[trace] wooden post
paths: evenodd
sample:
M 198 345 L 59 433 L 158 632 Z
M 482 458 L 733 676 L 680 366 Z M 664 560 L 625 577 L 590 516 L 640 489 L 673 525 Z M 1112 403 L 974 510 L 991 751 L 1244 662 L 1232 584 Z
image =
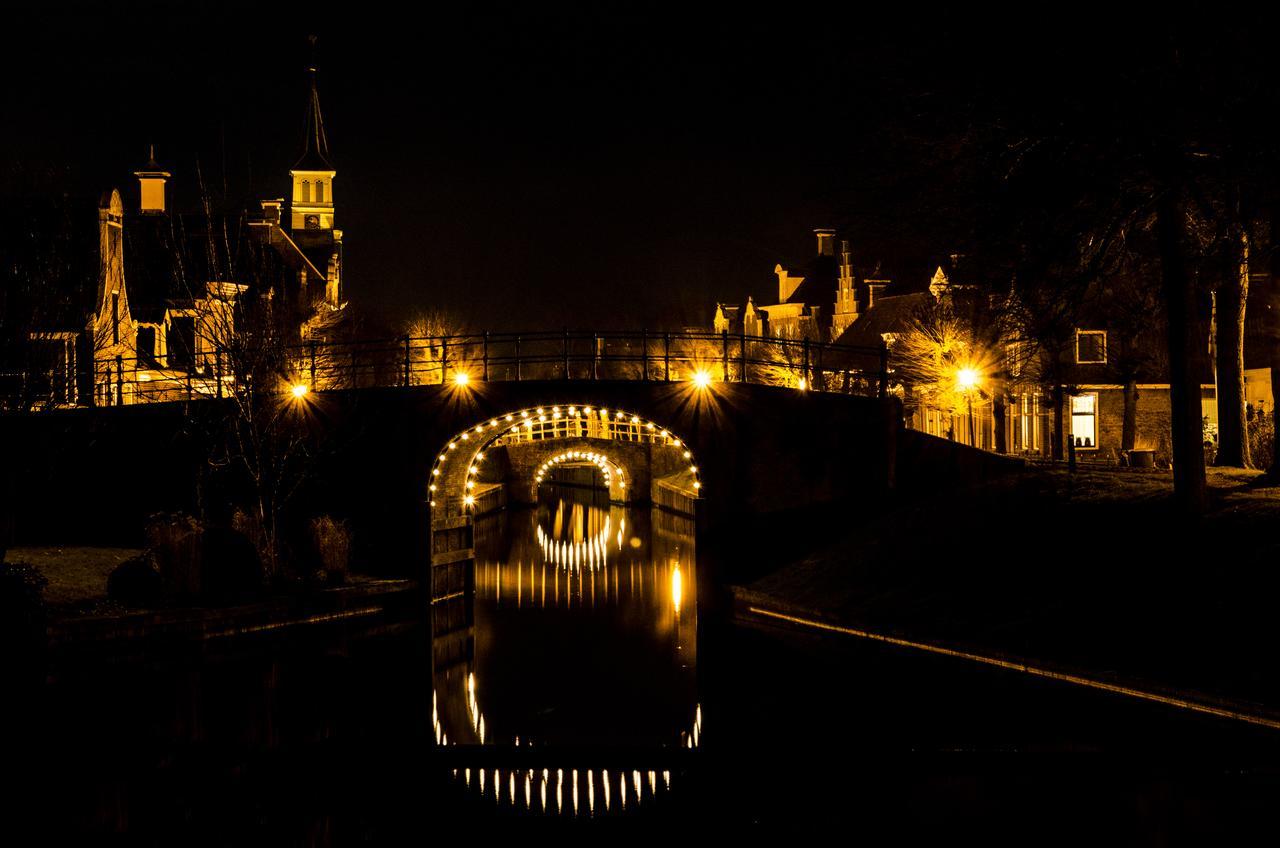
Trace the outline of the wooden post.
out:
M 219 400 L 223 397 L 222 360 L 221 348 L 216 346 L 215 351 L 215 367 L 216 395 Z M 135 376 L 136 374 L 137 361 L 135 357 Z
M 722 330 L 722 378 L 723 382 L 729 382 L 729 344 L 728 340 L 727 329 Z
M 441 335 L 441 385 L 445 384 L 447 380 L 447 375 L 448 337 Z
M 187 398 L 189 402 L 192 398 L 193 393 L 192 380 L 192 373 L 194 369 L 194 358 L 186 374 L 186 378 Z M 122 391 L 121 394 L 118 398 L 118 403 L 122 403 Z M 117 364 L 121 358 L 117 355 Z M 118 383 L 118 388 L 121 389 L 123 388 Z
M 747 379 L 746 348 L 746 335 L 744 329 L 740 334 L 740 365 L 739 382 L 746 383 Z
M 649 382 L 649 374 L 647 364 L 647 329 L 642 329 L 642 378 L 644 382 Z
M 517 335 L 515 339 L 516 378 L 517 382 L 521 381 L 522 377 L 521 346 L 521 337 Z
M 406 387 L 410 385 L 410 338 L 407 333 L 403 338 L 403 385 Z
M 887 342 L 881 345 L 880 354 L 880 368 L 878 394 L 881 399 L 887 397 L 888 379 L 888 358 L 889 354 Z
M 486 330 L 483 335 L 482 348 L 483 376 L 483 380 L 487 382 L 489 379 L 489 331 Z
M 598 334 L 593 334 L 592 369 L 592 380 L 598 380 L 599 350 L 599 343 L 600 339 Z
M 670 368 L 670 333 L 664 333 L 664 380 L 669 383 L 671 379 Z

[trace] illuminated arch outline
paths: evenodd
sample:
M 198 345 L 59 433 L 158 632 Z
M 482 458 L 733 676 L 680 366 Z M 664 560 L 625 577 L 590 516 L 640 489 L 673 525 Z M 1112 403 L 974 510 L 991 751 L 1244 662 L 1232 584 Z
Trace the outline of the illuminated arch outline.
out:
M 521 409 L 480 423 L 460 432 L 451 439 L 433 463 L 429 487 L 431 495 L 430 504 L 433 508 L 437 505 L 438 480 L 444 477 L 449 464 L 465 461 L 467 469 L 460 494 L 464 513 L 474 507 L 475 499 L 470 493 L 486 450 L 501 437 L 518 433 L 523 429 L 532 433 L 536 424 L 542 432 L 549 423 L 554 430 L 560 421 L 579 429 L 585 424 L 589 432 L 566 435 L 539 436 L 539 440 L 586 438 L 615 439 L 619 427 L 638 438 L 616 439 L 622 441 L 640 441 L 682 448 L 694 478 L 693 487 L 701 496 L 702 484 L 699 470 L 686 443 L 669 430 L 648 419 L 623 410 L 587 405 L 555 405 Z M 476 449 L 469 455 L 461 448 L 475 439 Z M 591 431 L 607 431 L 611 436 L 592 436 Z M 609 462 L 621 471 L 619 465 Z

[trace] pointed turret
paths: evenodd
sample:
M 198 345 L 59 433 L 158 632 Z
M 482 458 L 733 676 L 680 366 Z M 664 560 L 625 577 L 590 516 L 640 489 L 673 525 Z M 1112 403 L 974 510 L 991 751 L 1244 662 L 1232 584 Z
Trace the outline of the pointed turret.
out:
M 308 67 L 310 86 L 304 126 L 303 153 L 293 168 L 301 170 L 333 170 L 319 100 L 316 79 L 316 67 Z
M 293 185 L 290 226 L 293 231 L 318 230 L 334 230 L 333 181 L 336 175 L 332 162 L 320 107 L 316 79 L 316 69 L 314 62 L 308 69 L 309 87 L 304 126 L 303 153 L 290 172 Z

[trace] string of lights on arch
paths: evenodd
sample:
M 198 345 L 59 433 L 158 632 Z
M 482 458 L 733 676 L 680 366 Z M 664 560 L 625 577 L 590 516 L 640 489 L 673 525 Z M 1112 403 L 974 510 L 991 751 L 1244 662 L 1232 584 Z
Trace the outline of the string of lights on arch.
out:
M 623 441 L 649 441 L 683 449 L 683 458 L 692 461 L 692 453 L 680 439 L 653 422 L 623 410 L 586 405 L 550 406 L 520 410 L 484 421 L 456 435 L 434 461 L 429 486 L 431 507 L 435 507 L 440 480 L 451 461 L 466 461 L 468 466 L 461 494 L 464 507 L 471 510 L 475 504 L 476 477 L 485 458 L 484 449 L 504 436 L 545 431 L 545 425 L 552 424 L 553 435 L 538 437 L 547 440 L 558 438 L 599 438 Z M 559 423 L 570 424 L 580 423 L 597 432 L 558 435 L 553 432 Z M 703 487 L 697 465 L 690 463 L 689 470 L 693 477 L 692 487 L 700 494 Z M 643 439 L 620 439 L 615 434 L 619 426 L 629 427 Z M 459 451 L 473 439 L 481 440 L 481 450 L 464 460 L 466 449 Z M 610 435 L 597 435 L 602 432 Z

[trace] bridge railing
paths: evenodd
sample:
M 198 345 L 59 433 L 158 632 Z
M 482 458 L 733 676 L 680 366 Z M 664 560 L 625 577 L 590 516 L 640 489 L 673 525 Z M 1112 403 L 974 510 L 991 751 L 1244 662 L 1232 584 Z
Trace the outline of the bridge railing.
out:
M 888 349 L 841 345 L 801 339 L 774 338 L 714 332 L 599 332 L 577 331 L 473 334 L 350 340 L 312 340 L 282 348 L 270 362 L 281 391 L 296 386 L 315 391 L 460 383 L 534 380 L 676 382 L 701 381 L 779 386 L 802 390 L 882 397 L 887 392 L 889 373 Z M 41 409 L 71 406 L 115 405 L 222 397 L 237 393 L 262 371 L 262 357 L 207 345 L 181 363 L 118 356 L 98 360 L 84 371 L 55 370 L 0 374 L 0 404 L 6 409 Z

